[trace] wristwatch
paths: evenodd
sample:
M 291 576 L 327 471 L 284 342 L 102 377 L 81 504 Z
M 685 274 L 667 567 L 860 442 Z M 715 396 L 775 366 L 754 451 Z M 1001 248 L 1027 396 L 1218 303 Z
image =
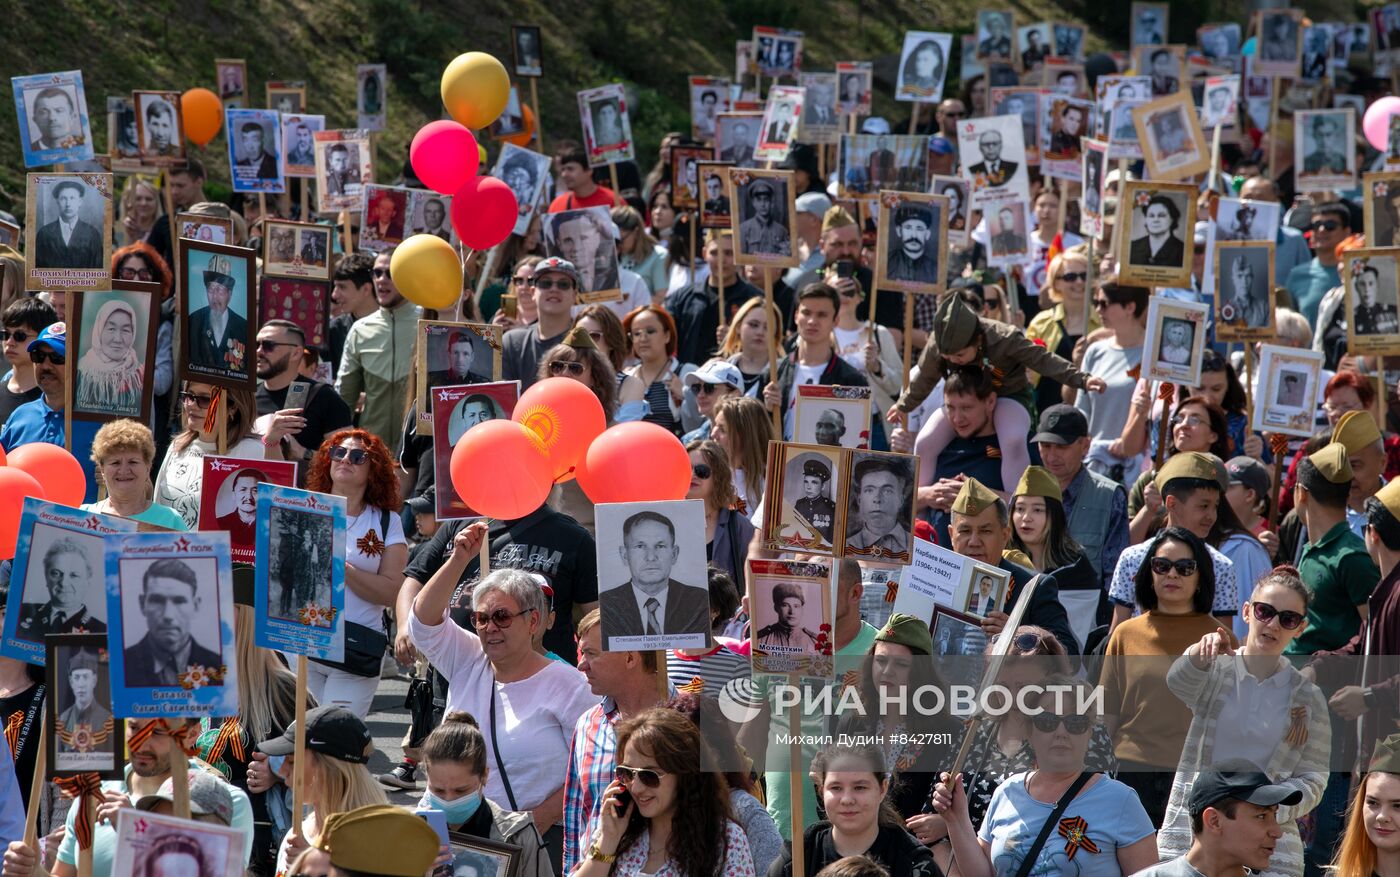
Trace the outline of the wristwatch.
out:
M 602 853 L 596 842 L 591 844 L 588 850 L 588 856 L 591 860 L 609 864 L 618 858 L 616 853 L 609 855 Z

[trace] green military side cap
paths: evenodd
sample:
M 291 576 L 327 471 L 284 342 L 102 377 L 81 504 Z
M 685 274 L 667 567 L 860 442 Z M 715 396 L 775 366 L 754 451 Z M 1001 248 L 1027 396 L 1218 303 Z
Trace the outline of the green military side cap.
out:
M 940 303 L 935 317 L 934 334 L 939 351 L 945 355 L 962 350 L 972 345 L 979 325 L 979 317 L 956 293 L 949 293 Z
M 1346 447 L 1341 442 L 1333 441 L 1307 458 L 1330 483 L 1339 484 L 1351 482 L 1354 476 L 1349 461 Z
M 1344 445 L 1348 456 L 1354 456 L 1377 443 L 1382 441 L 1382 434 L 1374 418 L 1369 411 L 1350 411 L 1343 415 L 1333 430 L 1332 441 Z
M 388 877 L 422 877 L 432 866 L 438 854 L 440 842 L 437 834 L 426 821 L 405 809 L 386 804 L 365 806 L 351 811 L 335 813 L 327 817 L 318 847 L 329 855 L 331 863 L 340 869 L 366 875 L 384 875 Z
M 1400 774 L 1400 734 L 1394 734 L 1377 743 L 1369 767 L 1369 771 L 1376 771 Z
M 581 326 L 576 325 L 568 334 L 562 342 L 565 345 L 575 349 L 586 350 L 597 350 L 596 345 L 587 331 Z
M 1375 498 L 1395 517 L 1400 521 L 1400 479 L 1393 479 L 1377 491 Z
M 1020 479 L 1014 492 L 1013 497 L 1025 496 L 1052 499 L 1063 503 L 1063 494 L 1056 478 L 1045 468 L 1032 465 L 1026 469 Z
M 932 655 L 933 648 L 928 624 L 909 614 L 897 613 L 891 616 L 884 627 L 876 634 L 875 641 L 902 644 L 917 654 Z
M 970 516 L 974 516 L 979 514 L 996 503 L 998 499 L 997 495 L 975 478 L 969 477 L 963 483 L 959 492 L 950 507 L 952 512 Z
M 1179 452 L 1167 459 L 1157 473 L 1154 482 L 1159 491 L 1163 491 L 1170 481 L 1181 478 L 1188 478 L 1218 482 L 1217 458 L 1212 455 L 1198 452 Z

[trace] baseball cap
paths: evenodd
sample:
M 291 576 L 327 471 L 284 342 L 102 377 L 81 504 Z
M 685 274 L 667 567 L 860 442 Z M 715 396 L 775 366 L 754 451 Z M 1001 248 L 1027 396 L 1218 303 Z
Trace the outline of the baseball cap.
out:
M 819 219 L 823 218 L 832 205 L 831 199 L 821 192 L 811 191 L 803 194 L 796 199 L 796 212 L 801 213 L 808 213 L 814 215 Z
M 952 142 L 942 135 L 934 135 L 929 138 L 928 148 L 929 152 L 938 155 L 950 155 L 954 153 L 954 148 Z
M 1191 816 L 1198 816 L 1207 808 L 1227 798 L 1234 798 L 1257 806 L 1296 805 L 1303 799 L 1301 790 L 1275 784 L 1255 764 L 1243 759 L 1230 759 L 1211 766 L 1197 775 L 1190 795 L 1189 806 Z
M 885 134 L 889 134 L 891 130 L 889 122 L 882 117 L 875 116 L 871 116 L 864 121 L 861 128 L 861 133 L 878 135 Z
M 1271 478 L 1264 465 L 1256 459 L 1246 456 L 1238 456 L 1231 459 L 1225 464 L 1230 484 L 1239 484 L 1255 492 L 1256 496 L 1262 498 L 1268 495 Z
M 39 345 L 43 344 L 48 346 L 55 352 L 66 357 L 66 324 L 60 321 L 51 324 L 42 330 L 36 338 L 27 345 L 26 351 L 32 351 Z
M 743 376 L 739 369 L 731 363 L 720 360 L 711 360 L 697 370 L 687 375 L 685 381 L 686 387 L 693 387 L 698 384 L 727 385 L 741 391 L 744 387 Z
M 434 512 L 435 506 L 435 488 L 429 488 L 428 490 L 407 500 L 407 504 L 410 508 L 413 514 L 430 514 Z
M 307 711 L 305 749 L 351 763 L 367 764 L 371 737 L 365 722 L 344 707 L 336 706 L 326 706 Z M 257 746 L 258 750 L 268 755 L 279 756 L 291 755 L 295 752 L 296 724 L 294 720 L 281 735 L 264 741 Z
M 547 273 L 561 273 L 569 277 L 573 280 L 576 287 L 581 288 L 582 284 L 577 268 L 570 261 L 557 257 L 551 257 L 545 259 L 536 265 L 530 279 L 536 279 Z
M 189 799 L 191 815 L 213 815 L 226 825 L 231 825 L 233 814 L 233 801 L 227 784 L 218 777 L 203 769 L 191 769 L 188 773 Z M 141 810 L 153 810 L 162 800 L 174 804 L 173 780 L 167 778 L 155 794 L 145 795 L 138 799 L 135 806 Z
M 1066 445 L 1088 435 L 1088 426 L 1086 417 L 1079 409 L 1072 405 L 1061 403 L 1049 407 L 1041 414 L 1036 435 L 1030 441 L 1037 443 L 1043 442 L 1059 445 Z

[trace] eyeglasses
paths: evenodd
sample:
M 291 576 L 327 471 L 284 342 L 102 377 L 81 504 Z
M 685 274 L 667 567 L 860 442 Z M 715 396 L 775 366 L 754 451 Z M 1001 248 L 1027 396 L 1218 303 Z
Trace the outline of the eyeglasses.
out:
M 298 347 L 302 345 L 294 342 L 280 342 L 264 339 L 258 339 L 256 343 L 257 350 L 272 350 L 281 346 Z
M 478 630 L 484 630 L 488 623 L 494 624 L 498 629 L 503 630 L 507 629 L 512 625 L 515 618 L 533 611 L 528 609 L 513 613 L 503 608 L 499 608 L 490 613 L 476 612 L 471 616 L 474 627 Z
M 1189 427 L 1196 427 L 1204 424 L 1208 421 L 1198 415 L 1193 414 L 1189 415 L 1178 415 L 1172 417 L 1170 421 L 1171 426 L 1185 425 Z
M 707 463 L 697 463 L 692 465 L 692 472 L 697 479 L 703 480 L 707 480 L 712 477 L 712 469 Z
M 1090 717 L 1086 716 L 1074 715 L 1059 716 L 1054 714 L 1043 713 L 1032 718 L 1032 723 L 1037 730 L 1043 733 L 1053 733 L 1062 723 L 1067 733 L 1073 735 L 1081 735 L 1088 731 L 1092 723 Z
M 378 268 L 374 268 L 371 275 L 375 278 L 381 278 L 390 276 L 390 270 Z
M 513 277 L 511 280 L 512 285 L 517 286 L 529 286 L 531 282 L 531 278 L 527 276 L 522 276 L 520 277 Z
M 557 360 L 549 363 L 548 366 L 549 373 L 553 376 L 558 376 L 562 375 L 566 372 L 570 375 L 576 377 L 581 376 L 584 371 L 584 364 L 579 362 L 570 362 Z
M 145 268 L 139 269 L 124 268 L 119 269 L 118 275 L 119 279 L 150 281 L 153 275 L 151 271 Z
M 695 388 L 695 392 L 699 395 L 709 395 L 717 392 L 722 388 L 727 388 L 729 384 L 713 384 L 700 382 Z
M 949 111 L 943 111 L 942 115 L 946 118 L 961 118 L 966 114 L 961 111 L 947 110 Z
M 1262 623 L 1266 623 L 1277 617 L 1280 626 L 1286 630 L 1294 630 L 1300 627 L 1305 620 L 1305 615 L 1289 610 L 1278 610 L 1270 604 L 1251 601 L 1250 604 L 1252 613 L 1256 619 Z
M 35 364 L 41 364 L 48 362 L 58 366 L 63 366 L 66 362 L 66 357 L 51 350 L 43 349 L 29 350 L 29 357 L 31 362 Z
M 1155 557 L 1150 560 L 1151 571 L 1158 575 L 1166 575 L 1174 569 L 1179 576 L 1185 577 L 1194 574 L 1197 569 L 1196 561 L 1191 558 L 1183 558 L 1174 561 L 1164 557 Z
M 988 298 L 984 300 L 984 309 L 999 310 L 1001 306 L 1001 299 L 997 296 L 992 298 Z
M 1113 303 L 1104 298 L 1097 298 L 1097 297 L 1092 300 L 1092 304 L 1095 310 L 1105 310 Z
M 182 403 L 193 403 L 200 409 L 208 408 L 212 403 L 213 399 L 212 395 L 202 395 L 187 391 L 182 391 L 179 395 Z
M 332 461 L 348 461 L 349 464 L 357 466 L 366 462 L 369 453 L 364 449 L 360 448 L 347 448 L 343 446 L 337 446 L 329 449 L 329 456 Z
M 1067 282 L 1079 282 L 1084 280 L 1088 277 L 1086 272 L 1066 272 L 1060 275 L 1060 279 L 1061 279 Z
M 1 337 L 8 337 L 9 340 L 17 344 L 23 344 L 31 337 L 30 333 L 23 330 L 14 330 L 9 332 L 6 336 L 0 336 Z
M 563 280 L 559 281 L 549 280 L 537 280 L 532 283 L 538 290 L 548 290 L 557 288 L 562 291 L 571 291 L 575 288 L 572 280 Z
M 639 780 L 646 788 L 655 788 L 660 785 L 661 779 L 668 773 L 651 769 L 641 769 L 618 765 L 615 769 L 615 778 L 625 785 L 629 785 L 635 780 Z
M 1339 221 L 1332 219 L 1316 221 L 1309 227 L 1313 232 L 1326 231 L 1328 232 L 1337 230 L 1342 227 Z

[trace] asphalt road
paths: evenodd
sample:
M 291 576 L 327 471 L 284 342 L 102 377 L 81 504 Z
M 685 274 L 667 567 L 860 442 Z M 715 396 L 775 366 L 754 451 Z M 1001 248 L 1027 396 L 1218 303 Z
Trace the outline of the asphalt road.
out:
M 374 749 L 368 765 L 370 772 L 376 777 L 391 770 L 402 758 L 402 742 L 409 726 L 409 715 L 403 704 L 408 685 L 406 676 L 399 675 L 388 679 L 381 679 L 368 718 L 368 726 L 373 739 Z M 424 779 L 421 769 L 418 774 L 419 791 L 409 792 L 383 787 L 389 795 L 391 803 L 402 805 L 416 805 L 422 793 Z

